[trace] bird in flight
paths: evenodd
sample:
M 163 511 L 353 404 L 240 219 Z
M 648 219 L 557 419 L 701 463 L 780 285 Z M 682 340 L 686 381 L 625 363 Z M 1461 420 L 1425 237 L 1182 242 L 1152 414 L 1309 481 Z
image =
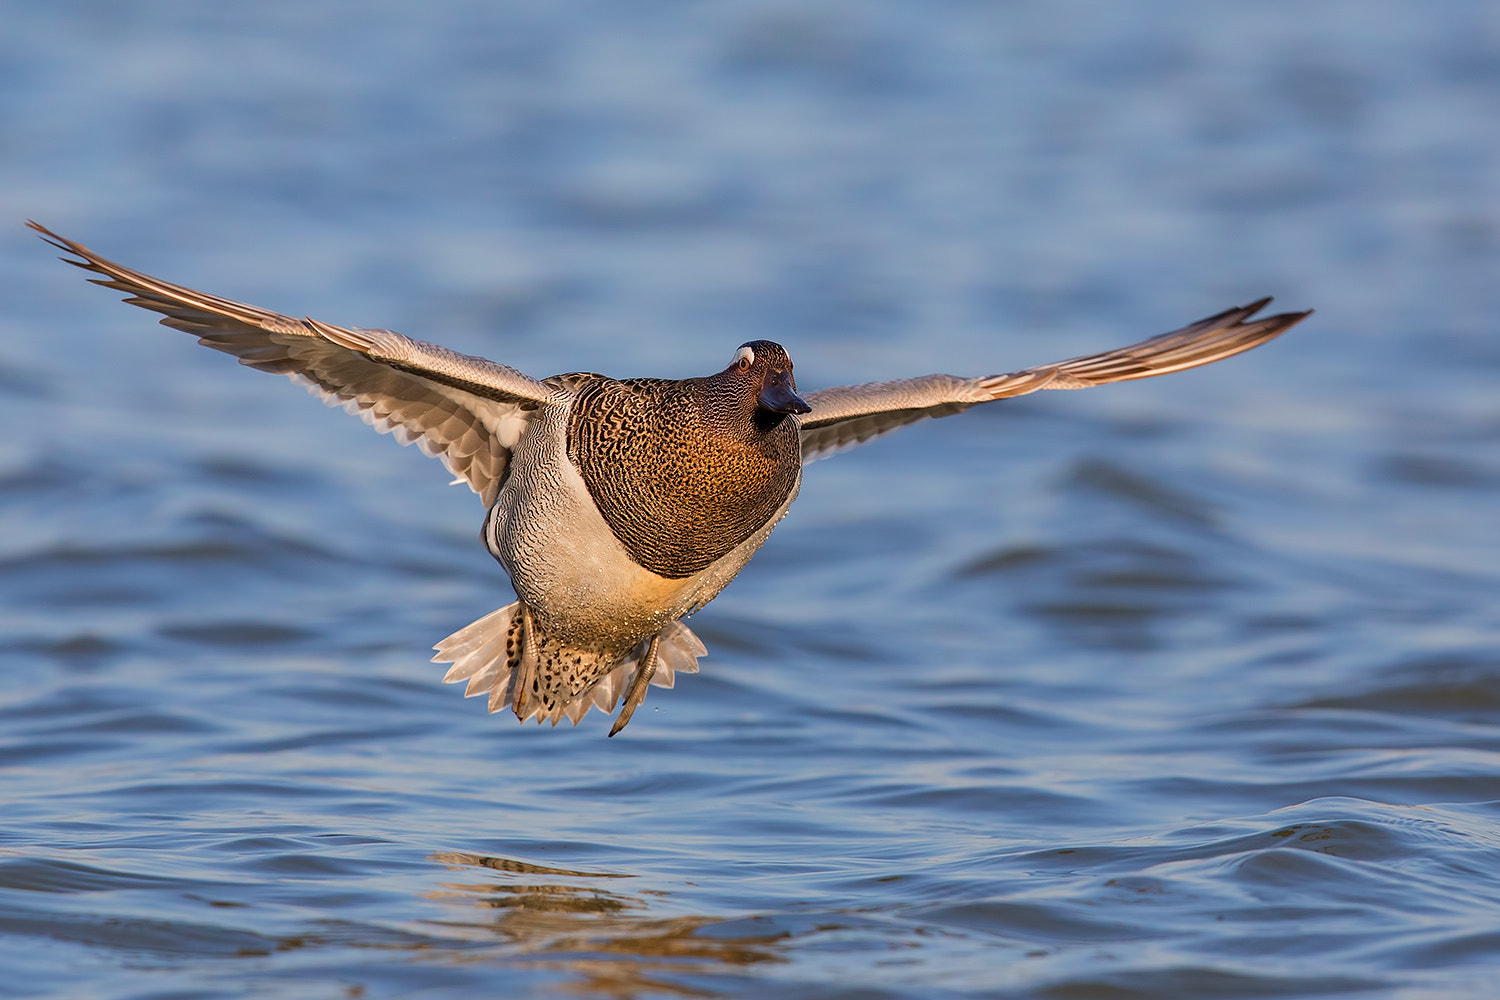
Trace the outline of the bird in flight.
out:
M 1046 389 L 1074 389 L 1165 374 L 1211 363 L 1264 344 L 1306 317 L 1310 311 L 1255 318 L 1269 297 L 1127 347 L 1008 373 L 968 378 L 940 374 L 799 393 L 786 350 L 762 339 L 740 345 L 726 369 L 709 376 L 677 380 L 569 373 L 538 380 L 502 364 L 381 329 L 346 327 L 284 315 L 162 281 L 106 259 L 32 221 L 28 226 L 77 259 L 63 260 L 101 276 L 90 281 L 128 294 L 125 302 L 163 314 L 162 324 L 196 335 L 202 345 L 233 355 L 245 366 L 286 377 L 442 462 L 486 505 L 483 542 L 508 574 L 518 599 L 441 640 L 434 661 L 451 664 L 444 681 L 467 682 L 465 696 L 487 696 L 491 713 L 509 707 L 520 720 L 579 721 L 592 707 L 608 714 L 624 699 L 609 735 L 624 728 L 652 685 L 672 687 L 677 673 L 694 673 L 706 648 L 680 620 L 706 605 L 735 577 L 781 519 L 798 493 L 803 465 L 923 419 L 957 414 L 975 405 Z

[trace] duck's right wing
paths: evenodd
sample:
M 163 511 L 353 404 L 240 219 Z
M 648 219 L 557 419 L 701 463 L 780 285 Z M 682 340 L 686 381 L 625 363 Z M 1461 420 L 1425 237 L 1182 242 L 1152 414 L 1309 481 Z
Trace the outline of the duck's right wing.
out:
M 236 356 L 243 365 L 292 378 L 332 405 L 341 405 L 376 428 L 441 459 L 457 479 L 468 484 L 490 507 L 504 478 L 512 449 L 535 410 L 560 398 L 559 391 L 510 367 L 384 330 L 338 327 L 308 318 L 298 319 L 171 284 L 116 264 L 34 222 L 27 223 L 51 243 L 81 259 L 64 261 L 103 276 L 91 282 L 128 293 L 125 301 L 166 315 L 160 323 L 197 335 L 201 344 Z
M 1309 315 L 1311 311 L 1280 314 L 1258 319 L 1250 318 L 1272 300 L 1267 298 L 1246 306 L 1230 309 L 1180 329 L 1130 346 L 1010 373 L 973 378 L 938 375 L 826 389 L 805 394 L 812 411 L 800 417 L 802 459 L 805 464 L 921 420 L 959 413 L 973 405 L 1047 389 L 1073 389 L 1156 376 L 1208 364 L 1251 349 L 1272 339 Z

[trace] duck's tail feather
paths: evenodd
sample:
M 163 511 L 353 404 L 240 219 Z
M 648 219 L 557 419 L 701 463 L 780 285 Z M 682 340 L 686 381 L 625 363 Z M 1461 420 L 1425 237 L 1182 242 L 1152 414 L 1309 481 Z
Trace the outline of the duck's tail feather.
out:
M 597 651 L 573 649 L 561 645 L 525 627 L 526 612 L 519 600 L 474 622 L 437 643 L 433 662 L 453 664 L 442 679 L 446 684 L 467 681 L 465 697 L 488 695 L 488 708 L 491 713 L 513 706 L 512 682 L 525 654 L 529 635 L 537 648 L 532 691 L 523 703 L 523 719 L 548 719 L 555 725 L 564 715 L 576 724 L 592 707 L 611 714 L 639 668 L 652 640 L 646 639 L 621 658 L 606 656 Z M 697 673 L 697 659 L 708 652 L 700 640 L 681 622 L 671 622 L 660 633 L 655 671 L 650 680 L 652 687 L 673 688 L 677 673 Z
M 496 712 L 509 705 L 511 677 L 521 658 L 521 602 L 514 602 L 475 621 L 442 640 L 432 648 L 437 651 L 431 661 L 452 664 L 443 679 L 444 684 L 468 680 L 464 694 L 466 698 L 489 694 L 489 712 Z

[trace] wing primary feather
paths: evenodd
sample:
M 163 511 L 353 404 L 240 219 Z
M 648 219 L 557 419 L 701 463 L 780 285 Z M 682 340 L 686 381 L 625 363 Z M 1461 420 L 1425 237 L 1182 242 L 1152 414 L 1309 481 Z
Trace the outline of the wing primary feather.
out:
M 1213 363 L 1267 343 L 1311 314 L 1312 310 L 1274 315 L 1257 319 L 1251 318 L 1272 301 L 1268 296 L 1244 306 L 1231 308 L 1177 330 L 1122 348 L 1013 372 L 970 379 L 941 375 L 834 388 L 805 394 L 813 410 L 800 419 L 803 463 L 841 451 L 917 421 L 954 414 L 976 404 L 1047 390 L 1074 389 L 1157 376 Z
M 490 505 L 508 472 L 510 452 L 532 414 L 542 406 L 565 402 L 576 390 L 566 385 L 543 383 L 504 365 L 383 330 L 336 326 L 308 317 L 296 318 L 170 283 L 119 265 L 33 222 L 27 222 L 47 243 L 80 259 L 61 259 L 95 275 L 89 281 L 126 294 L 125 302 L 162 314 L 161 324 L 195 335 L 204 346 L 233 355 L 247 367 L 292 378 L 331 404 L 342 405 L 379 430 L 438 457 Z

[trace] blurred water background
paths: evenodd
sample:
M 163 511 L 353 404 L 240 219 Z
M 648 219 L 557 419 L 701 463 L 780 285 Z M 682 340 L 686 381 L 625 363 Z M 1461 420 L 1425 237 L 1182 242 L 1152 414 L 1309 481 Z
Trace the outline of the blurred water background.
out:
M 1493 997 L 1500 972 L 1500 283 L 1500 7 L 1488 2 L 828 2 L 130 2 L 6 0 L 0 17 L 0 996 L 353 998 L 590 995 L 622 997 Z M 930 372 L 986 374 L 1123 344 L 1265 294 L 1318 314 L 1274 345 L 1202 371 L 1080 393 L 1045 393 L 923 425 L 809 468 L 801 501 L 742 577 L 692 623 L 712 651 L 702 674 L 656 692 L 619 739 L 596 713 L 576 728 L 524 728 L 439 684 L 429 645 L 511 597 L 504 575 L 476 543 L 481 508 L 436 465 L 278 380 L 242 369 L 90 285 L 20 226 L 26 216 L 167 279 L 296 314 L 399 330 L 542 374 L 579 369 L 682 377 L 716 370 L 749 338 L 784 342 L 804 388 Z

